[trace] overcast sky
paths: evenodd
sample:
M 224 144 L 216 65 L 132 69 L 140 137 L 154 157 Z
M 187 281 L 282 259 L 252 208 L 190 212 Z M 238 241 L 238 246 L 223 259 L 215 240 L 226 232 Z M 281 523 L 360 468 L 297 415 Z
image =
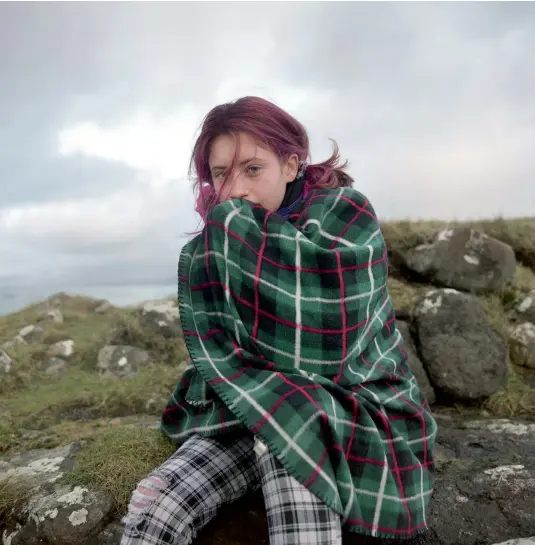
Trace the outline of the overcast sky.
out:
M 535 3 L 509 3 L 288 3 L 0 3 L 0 9 L 0 290 L 13 296 L 31 288 L 44 293 L 52 286 L 84 285 L 171 284 L 175 281 L 176 261 L 186 233 L 198 227 L 186 170 L 193 140 L 202 118 L 213 105 L 251 93 L 274 100 L 304 123 L 311 137 L 313 162 L 324 159 L 330 152 L 330 137 L 337 141 L 358 188 L 370 198 L 381 218 L 454 218 L 535 215 Z

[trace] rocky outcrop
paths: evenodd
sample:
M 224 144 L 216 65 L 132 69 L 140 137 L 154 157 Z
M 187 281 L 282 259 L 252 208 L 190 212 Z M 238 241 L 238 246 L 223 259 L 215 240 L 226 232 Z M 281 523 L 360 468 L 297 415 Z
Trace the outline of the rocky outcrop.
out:
M 508 374 L 509 355 L 506 342 L 492 327 L 482 307 L 475 297 L 450 289 L 436 289 L 428 291 L 418 302 L 415 309 L 415 323 L 423 363 L 434 387 L 457 400 L 475 400 L 489 396 L 505 386 Z
M 464 291 L 502 291 L 506 283 L 512 279 L 516 269 L 516 261 L 513 249 L 508 245 L 485 234 L 469 228 L 449 228 L 437 233 L 434 241 L 429 244 L 424 244 L 400 253 L 398 257 L 401 266 L 416 274 L 426 281 L 439 286 L 448 287 Z
M 426 534 L 404 542 L 408 545 L 480 545 L 503 544 L 515 539 L 529 539 L 535 532 L 535 424 L 500 420 L 486 420 L 470 421 L 460 424 L 450 418 L 437 416 L 440 424 L 436 450 L 435 488 L 430 507 L 430 531 Z M 0 478 L 8 474 L 23 476 L 33 483 L 34 493 L 24 509 L 10 516 L 8 526 L 4 530 L 3 543 L 13 545 L 34 545 L 41 543 L 56 545 L 119 545 L 122 530 L 119 519 L 113 517 L 113 505 L 107 493 L 101 490 L 62 484 L 61 475 L 75 463 L 76 455 L 83 447 L 83 442 L 55 449 L 34 451 L 0 461 Z M 268 544 L 267 523 L 261 493 L 255 493 L 224 509 L 199 537 L 195 545 L 251 543 L 250 536 L 255 535 L 255 542 Z M 352 534 L 345 534 L 343 545 L 392 545 L 399 542 L 366 538 Z
M 2 544 L 7 545 L 37 545 L 42 543 L 57 545 L 93 545 L 97 536 L 111 518 L 113 509 L 113 501 L 109 494 L 101 490 L 62 484 L 61 478 L 65 472 L 73 466 L 77 452 L 83 447 L 83 443 L 76 443 L 53 449 L 32 451 L 0 461 L 0 479 L 10 478 L 20 480 L 31 492 L 30 498 L 21 509 L 10 514 L 7 524 L 2 533 Z

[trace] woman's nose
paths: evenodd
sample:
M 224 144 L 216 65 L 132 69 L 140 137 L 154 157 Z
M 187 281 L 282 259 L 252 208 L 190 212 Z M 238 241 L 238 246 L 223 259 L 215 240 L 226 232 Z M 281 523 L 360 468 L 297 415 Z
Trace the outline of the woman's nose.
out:
M 245 184 L 241 178 L 241 176 L 236 176 L 233 180 L 229 180 L 230 184 L 229 190 L 229 195 L 231 199 L 242 198 L 248 195 L 248 191 Z

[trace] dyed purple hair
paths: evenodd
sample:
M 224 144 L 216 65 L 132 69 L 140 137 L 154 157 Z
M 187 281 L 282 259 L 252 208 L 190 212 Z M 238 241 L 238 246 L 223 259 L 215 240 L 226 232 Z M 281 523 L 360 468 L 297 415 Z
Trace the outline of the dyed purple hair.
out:
M 301 163 L 309 158 L 309 140 L 305 128 L 292 116 L 274 104 L 260 97 L 248 96 L 235 101 L 216 106 L 208 113 L 203 122 L 201 130 L 193 148 L 190 164 L 189 173 L 194 180 L 194 188 L 198 193 L 196 210 L 204 218 L 217 202 L 217 196 L 214 190 L 208 161 L 211 145 L 214 139 L 221 135 L 235 135 L 241 132 L 249 134 L 258 144 L 270 149 L 283 161 L 293 154 L 297 155 Z M 329 159 L 321 163 L 307 165 L 306 170 L 307 185 L 311 188 L 327 188 L 348 187 L 353 184 L 353 180 L 344 170 L 347 166 L 347 160 L 343 165 L 339 165 L 340 156 L 337 144 L 333 140 L 333 154 Z M 235 167 L 236 155 L 229 172 Z

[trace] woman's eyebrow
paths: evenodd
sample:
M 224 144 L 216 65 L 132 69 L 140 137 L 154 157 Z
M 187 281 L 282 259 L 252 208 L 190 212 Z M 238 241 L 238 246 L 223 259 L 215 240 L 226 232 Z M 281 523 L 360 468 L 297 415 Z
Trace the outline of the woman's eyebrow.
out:
M 266 162 L 256 156 L 251 158 L 245 159 L 239 162 L 239 166 L 243 166 L 248 163 L 255 161 L 256 162 L 262 162 L 262 163 Z M 218 170 L 223 170 L 227 168 L 227 166 L 214 166 L 209 170 L 213 171 Z

